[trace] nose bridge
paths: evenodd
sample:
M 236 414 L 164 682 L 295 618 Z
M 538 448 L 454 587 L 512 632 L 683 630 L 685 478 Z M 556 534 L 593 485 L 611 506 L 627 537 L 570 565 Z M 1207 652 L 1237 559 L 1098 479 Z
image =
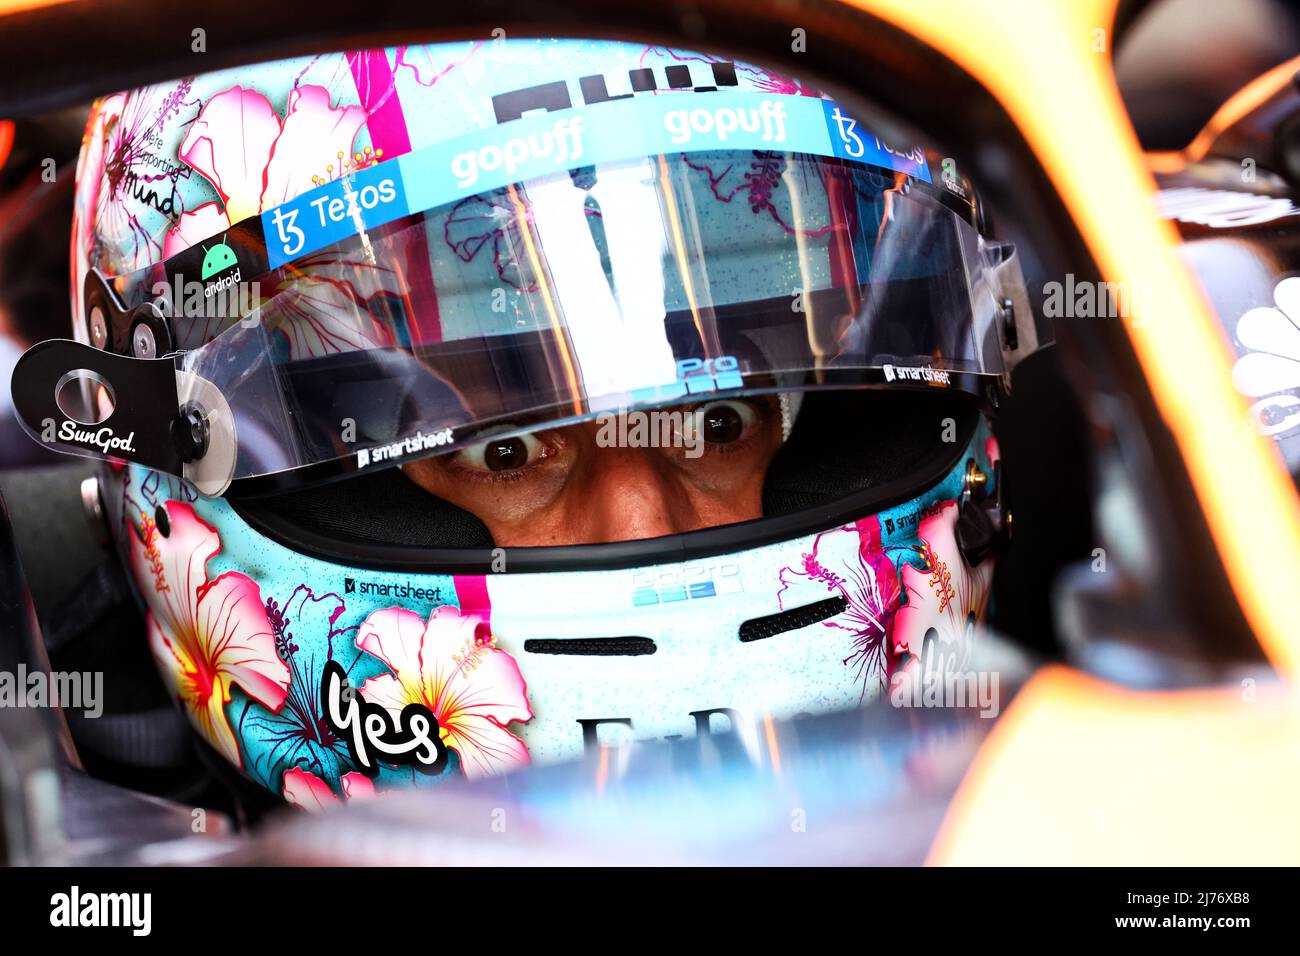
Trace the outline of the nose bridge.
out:
M 589 479 L 589 495 L 579 504 L 587 513 L 594 530 L 605 542 L 658 536 L 684 530 L 688 525 L 678 513 L 684 500 L 671 477 L 661 465 L 653 449 L 614 447 L 596 449 Z

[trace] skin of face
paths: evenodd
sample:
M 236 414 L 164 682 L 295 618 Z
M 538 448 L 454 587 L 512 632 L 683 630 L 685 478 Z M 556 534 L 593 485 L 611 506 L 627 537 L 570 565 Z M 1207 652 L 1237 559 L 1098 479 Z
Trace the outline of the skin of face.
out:
M 697 413 L 696 456 L 689 447 L 622 447 L 607 440 L 611 432 L 596 421 L 535 432 L 517 439 L 487 440 L 447 454 L 405 465 L 405 474 L 425 490 L 477 516 L 486 525 L 498 547 L 521 547 L 603 543 L 644 539 L 760 518 L 762 489 L 767 469 L 783 441 L 779 403 L 771 395 L 750 399 L 720 399 L 664 411 Z

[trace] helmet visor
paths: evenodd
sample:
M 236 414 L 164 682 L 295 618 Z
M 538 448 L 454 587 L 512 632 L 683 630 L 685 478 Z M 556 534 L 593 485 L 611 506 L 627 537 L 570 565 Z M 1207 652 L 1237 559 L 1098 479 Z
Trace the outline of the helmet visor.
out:
M 181 358 L 180 366 L 199 386 L 180 400 L 199 402 L 214 386 L 230 408 L 234 480 L 269 475 L 347 459 L 363 468 L 445 451 L 481 432 L 571 423 L 610 410 L 674 402 L 704 393 L 835 386 L 978 389 L 980 380 L 1006 373 L 993 263 L 972 225 L 908 175 L 797 153 L 713 152 L 649 157 L 592 166 L 486 192 L 349 239 L 270 275 L 274 293 L 255 312 Z
M 176 346 L 177 407 L 204 418 L 205 444 L 182 470 L 206 494 L 223 494 L 234 482 L 253 492 L 450 451 L 489 429 L 495 435 L 574 423 L 612 410 L 680 402 L 700 394 L 828 387 L 961 388 L 983 395 L 1035 341 L 1026 341 L 1023 279 L 1009 245 L 986 243 L 973 224 L 971 204 L 932 184 L 928 156 L 919 148 L 895 149 L 850 123 L 832 122 L 840 107 L 808 96 L 709 94 L 710 109 L 678 109 L 672 96 L 637 101 L 644 118 L 615 103 L 592 108 L 581 116 L 533 115 L 331 181 L 261 215 L 200 246 L 206 280 L 195 308 L 178 284 L 160 286 Z M 128 303 L 133 296 L 122 280 L 111 280 Z M 253 259 L 246 254 L 250 237 L 263 243 Z

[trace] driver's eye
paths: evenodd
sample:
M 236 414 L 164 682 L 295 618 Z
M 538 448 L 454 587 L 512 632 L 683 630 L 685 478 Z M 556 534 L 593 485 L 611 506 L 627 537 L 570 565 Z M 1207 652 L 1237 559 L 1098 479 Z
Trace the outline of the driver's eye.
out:
M 528 449 L 520 437 L 486 443 L 483 452 L 484 462 L 489 470 L 496 471 L 509 470 L 523 466 L 527 462 L 528 456 Z
M 510 437 L 490 438 L 462 449 L 457 453 L 458 462 L 474 470 L 497 473 L 517 470 L 544 457 L 544 446 L 534 435 L 526 434 Z
M 758 414 L 751 403 L 737 400 L 718 400 L 697 408 L 703 440 L 708 443 L 721 445 L 734 443 L 744 436 L 758 420 Z

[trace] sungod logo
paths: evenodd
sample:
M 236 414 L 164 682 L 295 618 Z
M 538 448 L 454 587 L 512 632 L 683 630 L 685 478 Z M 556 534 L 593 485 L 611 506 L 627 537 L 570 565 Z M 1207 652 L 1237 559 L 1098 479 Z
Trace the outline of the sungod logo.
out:
M 534 160 L 551 157 L 556 165 L 570 165 L 580 160 L 584 152 L 583 136 L 585 132 L 584 120 L 581 116 L 560 118 L 550 129 L 511 138 L 498 145 L 494 143 L 458 154 L 451 160 L 451 170 L 461 188 L 469 188 L 478 181 L 482 173 L 502 169 L 512 178 L 521 166 Z
M 71 420 L 66 420 L 60 425 L 57 435 L 61 442 L 87 445 L 99 449 L 101 453 L 107 454 L 111 451 L 134 452 L 134 431 L 124 437 L 117 437 L 108 425 L 95 430 L 78 428 L 78 424 Z

